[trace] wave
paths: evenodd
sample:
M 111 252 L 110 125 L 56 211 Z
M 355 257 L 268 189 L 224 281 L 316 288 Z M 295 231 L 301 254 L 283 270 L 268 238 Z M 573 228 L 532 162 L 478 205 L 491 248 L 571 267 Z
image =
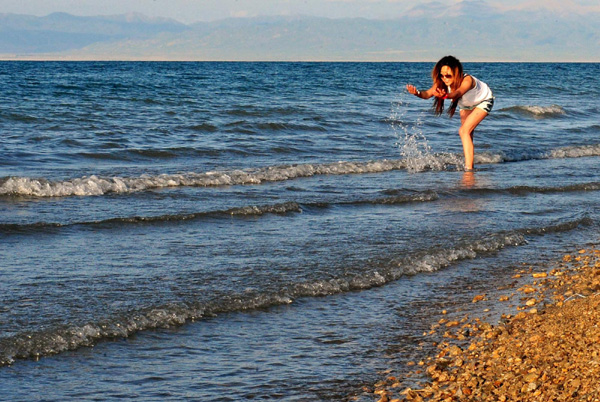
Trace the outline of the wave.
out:
M 227 153 L 234 154 L 239 154 L 246 155 L 247 151 L 240 151 L 232 149 L 224 150 L 211 148 L 201 149 L 190 147 L 178 147 L 157 149 L 149 148 L 114 149 L 121 147 L 117 144 L 113 143 L 102 144 L 102 148 L 110 150 L 104 152 L 99 150 L 94 152 L 79 152 L 72 154 L 73 156 L 98 160 L 121 161 L 147 160 L 172 159 L 184 156 L 200 157 L 205 156 L 220 156 Z
M 548 159 L 555 159 L 572 158 L 583 157 L 596 156 L 600 156 L 600 145 L 586 145 L 582 146 L 576 146 L 560 148 L 548 151 L 547 154 Z
M 218 131 L 218 127 L 209 123 L 201 123 L 199 124 L 193 125 L 185 127 L 189 130 L 199 132 L 216 132 Z
M 590 226 L 594 224 L 594 220 L 586 216 L 576 220 L 557 223 L 553 225 L 549 225 L 544 227 L 526 228 L 517 231 L 526 235 L 542 235 L 554 233 L 558 233 L 570 231 L 575 229 L 580 226 Z
M 226 109 L 222 112 L 231 116 L 254 117 L 261 117 L 286 116 L 297 116 L 298 114 L 302 114 L 306 111 L 302 107 L 292 106 L 281 106 L 266 108 L 260 108 L 249 105 L 238 105 L 230 109 Z
M 87 221 L 67 223 L 49 222 L 38 222 L 25 224 L 11 223 L 0 224 L 0 234 L 4 235 L 29 233 L 52 232 L 65 227 L 90 226 L 104 228 L 130 224 L 151 224 L 174 223 L 187 221 L 225 217 L 257 217 L 269 214 L 284 215 L 291 213 L 301 213 L 306 209 L 316 209 L 329 208 L 333 206 L 356 205 L 397 205 L 435 201 L 440 199 L 440 195 L 437 191 L 428 190 L 416 192 L 404 189 L 390 189 L 383 191 L 384 197 L 344 200 L 333 202 L 322 202 L 302 203 L 291 201 L 281 203 L 264 205 L 251 205 L 221 210 L 207 211 L 177 214 L 169 214 L 154 216 L 141 216 L 119 217 L 93 221 Z M 487 195 L 488 194 L 509 194 L 523 196 L 530 194 L 542 194 L 574 192 L 600 191 L 600 182 L 588 182 L 562 186 L 517 186 L 505 188 L 475 188 L 459 190 L 458 193 Z M 453 197 L 455 192 L 442 193 Z
M 180 222 L 209 218 L 228 217 L 256 217 L 268 214 L 283 215 L 290 213 L 300 213 L 304 210 L 298 202 L 289 201 L 282 203 L 267 205 L 237 207 L 225 210 L 208 211 L 180 214 L 168 214 L 156 216 L 144 216 L 120 217 L 94 221 L 75 222 L 71 223 L 39 222 L 28 224 L 5 223 L 0 225 L 0 234 L 8 235 L 13 234 L 38 233 L 46 231 L 50 232 L 61 228 L 79 226 L 112 227 L 129 224 L 154 224 Z M 333 205 L 398 205 L 410 203 L 435 201 L 439 198 L 438 194 L 432 191 L 426 191 L 421 193 L 396 195 L 371 199 L 344 201 L 336 203 L 311 203 L 305 204 L 307 208 L 327 208 Z
M 310 132 L 326 132 L 327 128 L 321 125 L 315 124 L 304 124 L 284 122 L 252 122 L 244 120 L 229 123 L 224 126 L 223 132 L 228 133 L 235 133 L 240 131 L 251 134 L 264 134 L 265 132 L 276 131 L 287 131 L 299 132 L 303 131 Z
M 558 105 L 543 106 L 533 105 L 518 105 L 511 107 L 500 109 L 500 111 L 511 112 L 536 118 L 540 119 L 543 118 L 549 118 L 562 116 L 567 114 L 564 108 Z
M 255 169 L 224 171 L 214 171 L 202 173 L 193 172 L 176 174 L 143 175 L 139 177 L 101 177 L 94 175 L 62 181 L 51 181 L 43 178 L 11 177 L 0 179 L 0 195 L 46 197 L 79 196 L 87 196 L 102 195 L 112 193 L 128 193 L 160 188 L 187 186 L 206 187 L 257 184 L 268 182 L 282 181 L 318 175 L 334 175 L 376 173 L 401 169 L 405 166 L 404 161 L 400 160 L 383 160 L 364 162 L 341 162 L 325 164 L 310 164 L 274 166 Z
M 424 202 L 435 201 L 439 199 L 439 196 L 437 192 L 428 190 L 421 193 L 415 194 L 393 195 L 391 196 L 378 198 L 370 200 L 361 200 L 346 202 L 349 204 L 359 204 L 382 205 L 393 205 L 409 203 Z
M 423 272 L 434 272 L 461 261 L 475 258 L 499 251 L 507 247 L 515 247 L 527 244 L 526 236 L 537 235 L 572 230 L 581 225 L 591 224 L 591 219 L 583 218 L 545 227 L 520 229 L 509 232 L 493 233 L 477 240 L 466 240 L 450 248 L 435 248 L 419 252 L 401 259 L 381 262 L 378 266 L 363 273 L 328 279 L 283 285 L 279 291 L 268 293 L 251 293 L 235 294 L 210 302 L 192 301 L 166 304 L 128 312 L 95 322 L 69 325 L 0 338 L 0 365 L 10 365 L 17 359 L 38 358 L 96 344 L 101 341 L 125 338 L 144 330 L 177 326 L 193 321 L 223 313 L 253 310 L 291 303 L 298 298 L 325 296 L 379 287 L 408 275 L 413 275 Z
M 480 164 L 494 164 L 508 162 L 517 162 L 531 160 L 554 159 L 576 158 L 585 157 L 600 156 L 600 144 L 592 144 L 590 145 L 569 146 L 546 150 L 536 150 L 534 149 L 509 151 L 500 153 L 494 153 L 484 152 L 475 154 L 475 163 Z
M 532 193 L 546 194 L 557 193 L 579 192 L 592 191 L 600 191 L 600 182 L 590 182 L 586 183 L 581 183 L 563 186 L 517 186 L 505 188 L 475 188 L 462 191 L 469 193 L 484 194 L 498 194 L 507 193 L 517 195 L 526 195 Z
M 37 121 L 44 120 L 38 117 L 25 114 L 11 113 L 2 113 L 4 114 L 0 114 L 0 119 L 17 122 L 28 123 L 39 122 Z
M 261 216 L 267 214 L 285 214 L 293 212 L 302 212 L 300 205 L 294 201 L 270 205 L 256 206 L 247 206 L 218 211 L 201 212 L 186 214 L 179 214 L 143 217 L 138 216 L 134 217 L 117 218 L 113 218 L 101 221 L 79 223 L 79 225 L 102 225 L 120 223 L 145 223 L 176 222 L 194 220 L 209 217 L 227 216 L 244 217 Z
M 429 154 L 418 158 L 387 160 L 389 159 L 361 162 L 344 161 L 322 164 L 305 164 L 272 166 L 253 169 L 222 171 L 213 171 L 200 173 L 192 172 L 174 174 L 142 175 L 138 177 L 102 177 L 95 175 L 61 181 L 54 181 L 43 178 L 15 177 L 0 178 L 0 196 L 54 197 L 77 196 L 95 196 L 116 193 L 130 193 L 169 187 L 205 187 L 243 185 L 255 185 L 271 182 L 284 181 L 321 175 L 339 175 L 379 173 L 397 170 L 424 171 L 428 170 L 439 171 L 456 168 L 460 161 L 455 154 Z M 600 156 L 600 144 L 564 147 L 548 150 L 529 150 L 500 153 L 483 152 L 475 154 L 475 163 L 480 164 L 494 164 L 539 159 L 552 159 Z
M 181 214 L 168 214 L 157 216 L 147 216 L 119 217 L 102 220 L 81 222 L 67 223 L 38 222 L 30 224 L 0 224 L 0 233 L 5 234 L 35 232 L 60 228 L 78 226 L 93 226 L 112 227 L 123 224 L 163 223 L 174 222 L 178 222 L 223 216 L 244 217 L 261 216 L 267 214 L 285 214 L 293 212 L 302 212 L 300 205 L 294 202 L 287 202 L 278 204 L 258 206 L 247 206 L 217 211 L 211 211 Z

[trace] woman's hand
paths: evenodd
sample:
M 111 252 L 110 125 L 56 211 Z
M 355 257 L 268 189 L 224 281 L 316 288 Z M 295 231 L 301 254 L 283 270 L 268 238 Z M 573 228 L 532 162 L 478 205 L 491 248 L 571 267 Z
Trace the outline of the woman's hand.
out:
M 413 95 L 417 95 L 418 97 L 419 92 L 417 88 L 414 85 L 408 84 L 406 86 L 407 91 L 411 94 Z
M 441 88 L 436 88 L 434 94 L 434 96 L 439 98 L 446 99 L 448 96 L 447 92 L 445 89 Z

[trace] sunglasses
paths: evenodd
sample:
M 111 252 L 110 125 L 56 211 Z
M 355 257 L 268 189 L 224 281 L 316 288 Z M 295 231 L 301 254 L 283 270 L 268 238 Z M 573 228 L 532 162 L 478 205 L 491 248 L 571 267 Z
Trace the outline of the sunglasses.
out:
M 440 77 L 443 78 L 449 79 L 453 77 L 453 75 L 449 74 L 440 74 Z

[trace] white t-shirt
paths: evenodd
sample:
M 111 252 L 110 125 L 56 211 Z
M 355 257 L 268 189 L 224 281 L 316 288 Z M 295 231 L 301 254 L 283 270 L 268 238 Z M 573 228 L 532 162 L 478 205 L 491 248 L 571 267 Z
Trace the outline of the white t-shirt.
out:
M 472 76 L 471 77 L 475 83 L 474 87 L 468 91 L 459 99 L 458 104 L 459 107 L 472 107 L 484 101 L 493 97 L 493 93 L 486 83 L 477 79 L 476 77 Z

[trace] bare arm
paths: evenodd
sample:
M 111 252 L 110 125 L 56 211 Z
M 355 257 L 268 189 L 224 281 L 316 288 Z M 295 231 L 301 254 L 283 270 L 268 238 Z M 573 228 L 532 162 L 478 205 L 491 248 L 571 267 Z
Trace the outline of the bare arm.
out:
M 423 99 L 428 99 L 436 95 L 436 89 L 435 87 L 431 87 L 431 88 L 427 90 L 419 91 L 414 85 L 408 84 L 406 86 L 407 91 L 411 94 Z
M 423 99 L 428 99 L 434 96 L 444 98 L 453 99 L 457 99 L 463 96 L 466 92 L 470 90 L 474 87 L 475 83 L 471 76 L 467 75 L 463 80 L 459 88 L 453 91 L 448 93 L 445 89 L 441 88 L 437 88 L 433 85 L 429 90 L 420 91 L 414 86 L 409 83 L 406 87 L 407 91 L 412 94 Z
M 447 94 L 447 98 L 452 99 L 457 99 L 463 96 L 466 92 L 470 90 L 475 86 L 475 82 L 474 81 L 470 75 L 466 75 L 463 80 L 460 86 L 455 90 Z

